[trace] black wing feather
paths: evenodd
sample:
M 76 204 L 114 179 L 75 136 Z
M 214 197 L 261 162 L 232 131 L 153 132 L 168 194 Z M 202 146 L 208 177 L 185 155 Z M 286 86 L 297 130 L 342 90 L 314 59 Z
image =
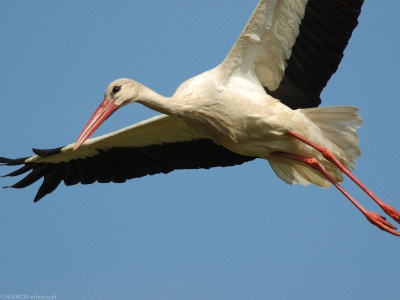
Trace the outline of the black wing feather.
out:
M 68 162 L 54 163 L 37 163 L 31 162 L 25 163 L 25 159 L 11 159 L 0 157 L 0 163 L 13 166 L 24 164 L 21 168 L 5 176 L 15 177 L 30 171 L 25 177 L 10 187 L 17 188 L 22 188 L 31 185 L 43 177 L 43 181 L 34 199 L 35 202 L 54 191 L 62 181 L 68 186 L 79 183 L 90 184 L 96 181 L 103 183 L 113 182 L 120 183 L 130 179 L 161 173 L 165 174 L 177 169 L 195 169 L 202 168 L 207 169 L 219 166 L 231 166 L 240 164 L 256 159 L 253 157 L 243 156 L 232 152 L 208 139 L 199 139 L 186 142 L 170 143 L 141 147 L 126 148 L 118 147 L 105 150 L 99 149 L 99 153 L 95 156 L 75 159 Z M 40 150 L 36 149 L 35 153 L 41 153 L 47 156 L 60 153 L 61 149 Z
M 321 103 L 320 95 L 330 78 L 336 71 L 343 57 L 343 52 L 346 47 L 354 29 L 358 23 L 357 19 L 361 11 L 363 0 L 309 0 L 305 11 L 305 15 L 300 27 L 300 32 L 297 38 L 283 78 L 278 88 L 274 91 L 270 91 L 265 87 L 267 93 L 293 109 L 315 107 Z

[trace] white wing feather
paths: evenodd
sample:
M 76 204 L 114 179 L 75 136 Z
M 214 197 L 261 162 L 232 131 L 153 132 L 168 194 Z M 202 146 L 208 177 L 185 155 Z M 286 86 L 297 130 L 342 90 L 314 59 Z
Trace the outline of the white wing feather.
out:
M 48 162 L 52 163 L 65 162 L 75 159 L 95 156 L 99 153 L 99 149 L 103 150 L 115 147 L 138 147 L 158 144 L 188 141 L 205 137 L 194 129 L 188 126 L 186 122 L 178 118 L 165 115 L 160 115 L 111 133 L 87 140 L 81 147 L 74 151 L 72 149 L 75 144 L 70 144 L 62 148 L 59 154 L 44 157 L 36 156 L 32 156 L 25 161 L 26 163 L 31 162 L 39 163 L 40 162 Z
M 299 33 L 299 29 L 301 21 L 304 16 L 307 0 L 267 0 L 260 1 L 247 24 L 233 47 L 221 66 L 225 70 L 222 72 L 229 77 L 236 72 L 248 75 L 249 71 L 257 76 L 262 85 L 272 91 L 278 88 L 283 77 L 286 66 L 286 62 L 290 57 L 292 52 L 292 48 Z

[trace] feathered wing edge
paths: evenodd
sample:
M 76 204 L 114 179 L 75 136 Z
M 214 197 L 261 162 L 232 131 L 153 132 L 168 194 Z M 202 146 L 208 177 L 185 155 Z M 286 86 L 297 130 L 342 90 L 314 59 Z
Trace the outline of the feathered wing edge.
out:
M 292 1 L 260 1 L 232 49 L 220 66 L 228 77 L 235 72 L 253 68 L 267 93 L 293 109 L 315 107 L 321 103 L 320 94 L 331 77 L 336 71 L 343 57 L 343 53 L 354 30 L 358 23 L 358 19 L 364 0 L 294 0 Z
M 175 118 L 164 116 L 159 116 L 108 135 L 89 140 L 78 151 L 72 151 L 73 144 L 63 147 L 45 150 L 34 149 L 36 156 L 14 159 L 0 157 L 0 164 L 11 166 L 23 165 L 20 168 L 4 176 L 13 177 L 26 174 L 22 179 L 9 187 L 16 188 L 24 188 L 43 178 L 43 181 L 34 199 L 35 202 L 54 191 L 62 181 L 68 186 L 80 183 L 85 184 L 114 182 L 119 183 L 124 182 L 129 179 L 162 173 L 166 174 L 174 170 L 187 169 L 210 168 L 220 166 L 232 166 L 256 159 L 252 157 L 243 156 L 232 152 L 197 134 L 182 121 Z M 116 147 L 109 146 L 113 144 L 120 145 Z
M 336 71 L 343 57 L 343 53 L 354 30 L 358 24 L 358 17 L 361 12 L 361 8 L 363 4 L 364 0 L 308 0 L 304 17 L 300 26 L 300 31 L 292 50 L 291 56 L 287 62 L 287 67 L 281 82 L 279 86 L 276 90 L 272 90 L 265 86 L 267 93 L 293 109 L 315 107 L 321 103 L 320 95 L 323 89 L 331 77 Z

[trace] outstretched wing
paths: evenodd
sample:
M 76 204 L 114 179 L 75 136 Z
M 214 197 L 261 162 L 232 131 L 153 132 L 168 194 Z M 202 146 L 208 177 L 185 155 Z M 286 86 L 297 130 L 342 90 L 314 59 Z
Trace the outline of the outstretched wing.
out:
M 232 152 L 201 135 L 180 119 L 164 115 L 160 115 L 115 132 L 88 140 L 76 151 L 72 150 L 74 144 L 54 149 L 44 150 L 33 149 L 36 155 L 30 157 L 15 159 L 11 159 L 0 157 L 0 164 L 11 166 L 23 165 L 19 169 L 6 175 L 14 177 L 29 172 L 25 177 L 10 187 L 17 188 L 25 188 L 43 177 L 43 181 L 34 199 L 35 202 L 55 190 L 62 180 L 67 186 L 79 183 L 90 184 L 96 181 L 101 183 L 114 182 L 124 182 L 129 179 L 160 173 L 167 173 L 179 169 L 185 169 L 210 168 L 220 166 L 231 166 L 241 164 L 255 158 L 244 156 Z
M 320 94 L 330 78 L 337 69 L 352 33 L 358 23 L 357 19 L 361 11 L 363 0 L 271 0 L 267 1 L 261 0 L 256 8 L 240 36 L 221 66 L 228 75 L 239 71 L 245 76 L 250 73 L 256 75 L 268 94 L 279 100 L 293 109 L 319 106 L 321 102 Z

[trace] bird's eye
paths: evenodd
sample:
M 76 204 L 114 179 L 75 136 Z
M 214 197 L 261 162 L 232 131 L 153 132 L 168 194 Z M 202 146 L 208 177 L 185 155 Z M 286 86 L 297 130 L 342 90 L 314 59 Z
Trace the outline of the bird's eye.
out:
M 112 90 L 113 95 L 114 94 L 120 91 L 121 87 L 122 86 L 114 86 Z

